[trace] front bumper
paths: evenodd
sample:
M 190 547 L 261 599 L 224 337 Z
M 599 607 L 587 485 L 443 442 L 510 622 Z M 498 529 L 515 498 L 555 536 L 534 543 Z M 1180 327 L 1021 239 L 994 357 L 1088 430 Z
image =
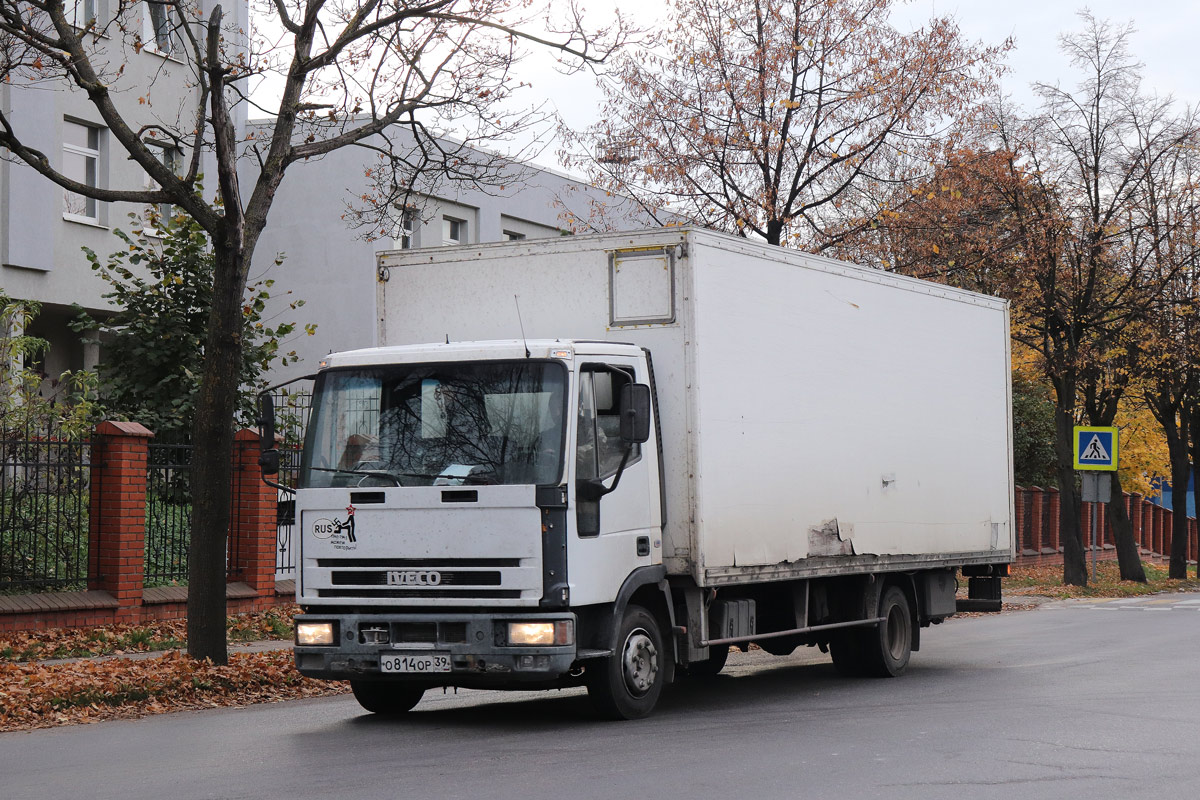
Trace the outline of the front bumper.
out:
M 307 677 L 336 680 L 392 680 L 429 686 L 502 687 L 514 684 L 550 683 L 568 676 L 576 659 L 576 645 L 544 646 L 514 646 L 505 644 L 506 624 L 511 621 L 576 621 L 573 613 L 479 614 L 304 614 L 296 616 L 295 622 L 330 622 L 334 623 L 334 645 L 294 647 L 297 669 Z M 449 655 L 451 672 L 382 673 L 381 656 L 390 654 Z

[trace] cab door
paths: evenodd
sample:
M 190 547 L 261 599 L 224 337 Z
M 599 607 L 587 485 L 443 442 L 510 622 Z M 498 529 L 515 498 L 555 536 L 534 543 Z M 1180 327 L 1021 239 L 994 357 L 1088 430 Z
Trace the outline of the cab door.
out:
M 653 434 L 647 443 L 628 445 L 621 440 L 619 406 L 622 386 L 632 383 L 650 383 L 644 359 L 633 357 L 580 357 L 577 372 L 575 443 L 571 473 L 571 528 L 568 546 L 568 572 L 572 606 L 613 601 L 626 576 L 638 567 L 661 563 L 661 518 L 657 438 Z M 658 421 L 651 419 L 653 431 Z

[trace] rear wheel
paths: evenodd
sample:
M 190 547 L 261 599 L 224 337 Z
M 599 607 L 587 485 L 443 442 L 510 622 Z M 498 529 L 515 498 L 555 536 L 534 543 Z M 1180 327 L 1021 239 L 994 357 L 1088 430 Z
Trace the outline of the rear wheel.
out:
M 863 631 L 864 641 L 863 664 L 866 674 L 875 677 L 897 677 L 905 671 L 911 656 L 912 632 L 912 616 L 907 596 L 899 586 L 889 586 L 882 594 L 879 615 L 884 620 L 873 628 Z
M 617 645 L 613 655 L 602 660 L 589 670 L 588 693 L 596 707 L 604 716 L 614 719 L 634 719 L 646 716 L 652 711 L 662 692 L 667 666 L 665 659 L 669 657 L 665 649 L 657 621 L 645 608 L 631 605 L 626 610 L 615 639 Z
M 855 629 L 848 629 L 843 631 L 829 643 L 829 650 L 834 666 L 838 673 L 845 677 L 860 677 L 864 674 L 863 655 L 863 632 Z
M 881 596 L 877 614 L 883 621 L 870 627 L 845 628 L 830 643 L 830 652 L 835 668 L 845 677 L 897 677 L 905 671 L 911 656 L 912 632 L 912 616 L 907 596 L 899 586 L 888 586 Z
M 373 713 L 386 716 L 394 716 L 404 714 L 416 706 L 426 690 L 422 687 L 398 683 L 379 681 L 365 681 L 351 680 L 350 685 L 355 698 L 364 709 Z

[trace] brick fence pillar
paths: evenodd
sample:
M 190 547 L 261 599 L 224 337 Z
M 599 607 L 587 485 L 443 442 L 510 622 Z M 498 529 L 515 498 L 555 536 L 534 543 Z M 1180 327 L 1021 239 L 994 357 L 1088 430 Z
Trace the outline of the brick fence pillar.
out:
M 107 591 L 117 600 L 121 608 L 141 606 L 144 575 L 146 494 L 148 450 L 152 432 L 138 423 L 105 421 L 96 427 L 92 455 L 92 487 L 89 503 L 89 588 Z
M 1150 502 L 1142 502 L 1143 529 L 1143 539 L 1145 543 L 1146 550 L 1152 555 L 1156 552 L 1155 549 L 1153 522 L 1153 509 L 1157 506 Z
M 1046 506 L 1046 515 L 1049 531 L 1050 545 L 1054 552 L 1058 553 L 1063 551 L 1061 537 L 1060 503 L 1061 501 L 1060 494 L 1057 488 L 1051 488 L 1046 490 L 1049 497 Z
M 1098 516 L 1098 538 L 1101 549 L 1110 545 L 1115 545 L 1115 541 L 1111 534 L 1111 523 L 1109 519 L 1108 508 L 1107 504 L 1102 503 L 1096 505 Z
M 1154 539 L 1158 540 L 1157 552 L 1165 559 L 1171 558 L 1171 512 L 1156 504 L 1154 508 Z
M 1014 510 L 1015 516 L 1014 521 L 1016 534 L 1015 537 L 1018 544 L 1018 555 L 1020 555 L 1021 545 L 1027 541 L 1026 532 L 1027 529 L 1025 515 L 1025 500 L 1028 490 L 1019 486 L 1014 486 L 1014 497 L 1015 505 Z
M 1198 530 L 1196 518 L 1189 518 L 1187 525 L 1188 534 L 1187 539 L 1187 560 L 1196 562 L 1200 565 L 1200 541 L 1198 541 Z
M 1045 533 L 1043 504 L 1044 494 L 1042 489 L 1035 487 L 1030 490 L 1030 511 L 1029 516 L 1031 524 L 1031 537 L 1036 551 L 1040 554 L 1045 554 L 1048 549 L 1048 542 Z
M 1085 553 L 1091 554 L 1092 546 L 1092 532 L 1091 523 L 1093 511 L 1093 503 L 1080 503 L 1080 530 L 1083 541 Z
M 258 434 L 254 430 L 245 429 L 237 431 L 234 438 L 231 493 L 232 501 L 229 536 L 229 581 L 244 581 L 253 588 L 260 597 L 274 597 L 277 527 L 276 521 L 277 490 L 263 483 L 261 470 L 258 464 L 260 451 Z
M 1138 493 L 1126 493 L 1126 507 L 1132 529 L 1133 538 L 1139 549 L 1139 553 L 1143 550 L 1143 532 L 1141 506 L 1142 496 Z

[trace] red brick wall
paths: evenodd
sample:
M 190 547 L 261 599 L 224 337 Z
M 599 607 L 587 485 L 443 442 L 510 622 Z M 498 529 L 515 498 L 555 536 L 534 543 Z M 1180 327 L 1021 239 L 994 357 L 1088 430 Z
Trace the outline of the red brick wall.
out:
M 1059 495 L 1057 490 L 1034 487 L 1016 487 L 1017 563 L 1062 563 L 1062 551 L 1059 527 Z M 1151 503 L 1138 493 L 1125 493 L 1124 497 L 1133 529 L 1134 536 L 1144 557 L 1151 559 L 1169 559 L 1173 512 Z M 1116 559 L 1115 540 L 1105 507 L 1100 507 L 1097 519 L 1099 540 L 1096 555 L 1098 559 Z M 1092 504 L 1084 503 L 1081 523 L 1088 559 L 1092 555 L 1091 524 Z M 1196 518 L 1189 518 L 1188 561 L 1194 563 L 1200 550 Z

